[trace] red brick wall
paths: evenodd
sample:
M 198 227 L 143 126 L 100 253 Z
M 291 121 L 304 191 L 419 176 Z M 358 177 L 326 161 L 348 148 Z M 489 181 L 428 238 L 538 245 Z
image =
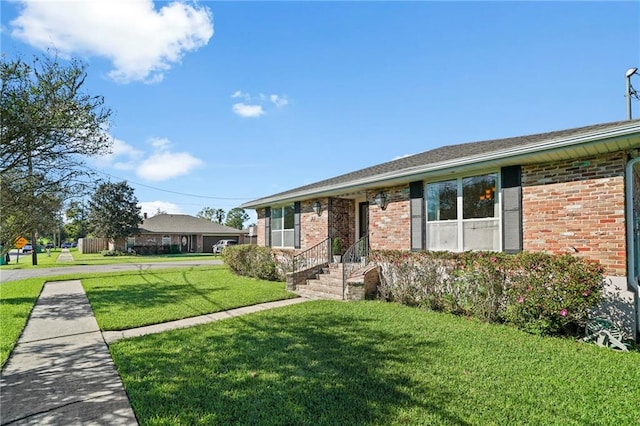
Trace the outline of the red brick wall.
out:
M 265 208 L 256 210 L 257 217 L 256 230 L 255 228 L 256 236 L 256 245 L 264 247 L 265 245 Z
M 611 155 L 527 166 L 523 166 L 523 235 L 524 251 L 544 251 L 557 254 L 570 253 L 586 258 L 596 260 L 605 266 L 607 274 L 621 276 L 626 275 L 625 213 L 624 198 L 624 172 L 626 157 L 624 153 L 616 153 Z
M 370 245 L 371 249 L 379 249 L 410 250 L 410 216 L 409 185 L 405 185 L 395 187 L 382 189 L 387 194 L 388 204 L 386 210 L 382 210 L 373 202 L 370 203 L 369 210 L 369 231 Z
M 324 199 L 301 201 L 301 250 L 305 250 L 312 247 L 328 238 L 328 220 L 329 216 L 328 207 L 328 199 Z M 315 201 L 320 201 L 321 205 L 321 214 L 319 217 L 313 210 L 313 205 Z

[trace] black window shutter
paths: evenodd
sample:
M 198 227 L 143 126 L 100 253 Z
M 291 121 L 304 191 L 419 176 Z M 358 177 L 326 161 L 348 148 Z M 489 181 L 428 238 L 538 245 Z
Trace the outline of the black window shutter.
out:
M 271 245 L 271 208 L 266 206 L 265 211 L 265 247 L 270 247 Z
M 523 250 L 522 208 L 521 166 L 510 166 L 501 168 L 502 194 L 502 213 L 503 251 L 507 253 L 517 253 Z
M 301 203 L 298 201 L 294 203 L 294 248 L 299 249 L 301 246 L 301 231 L 300 227 L 301 217 Z
M 410 205 L 411 223 L 410 221 L 411 247 L 411 251 L 419 251 L 424 249 L 425 245 L 425 240 L 424 193 L 424 186 L 422 181 L 410 182 L 409 188 L 410 196 Z

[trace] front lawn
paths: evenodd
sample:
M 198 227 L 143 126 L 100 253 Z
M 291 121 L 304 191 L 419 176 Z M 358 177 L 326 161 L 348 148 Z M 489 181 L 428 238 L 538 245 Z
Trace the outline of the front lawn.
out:
M 170 270 L 150 270 L 122 272 L 82 278 L 82 284 L 86 292 L 101 330 L 120 330 L 186 318 L 255 304 L 296 297 L 296 295 L 285 290 L 285 283 L 258 280 L 234 275 L 224 265 L 174 269 Z
M 417 424 L 454 425 L 507 425 L 516 424 L 611 425 L 640 423 L 640 352 L 622 353 L 566 339 L 536 337 L 506 326 L 487 324 L 464 318 L 378 302 L 353 303 L 318 301 L 263 312 L 196 327 L 120 341 L 110 348 L 140 424 L 372 425 Z

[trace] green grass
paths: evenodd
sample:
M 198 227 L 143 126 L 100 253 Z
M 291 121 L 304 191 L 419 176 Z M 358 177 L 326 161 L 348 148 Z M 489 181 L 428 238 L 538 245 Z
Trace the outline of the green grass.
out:
M 59 275 L 14 281 L 0 284 L 0 366 L 4 365 L 23 329 L 30 313 L 45 282 L 81 279 L 100 325 L 105 330 L 116 330 L 162 322 L 270 301 L 285 299 L 296 296 L 284 289 L 284 284 L 234 276 L 223 266 L 208 267 L 186 267 L 157 270 L 140 269 L 142 270 L 107 273 L 91 273 Z
M 345 303 L 324 301 L 306 303 L 231 319 L 201 326 L 117 342 L 111 346 L 111 351 L 141 425 L 197 424 L 324 425 L 506 425 L 519 424 L 542 425 L 603 425 L 636 424 L 640 423 L 640 352 L 622 353 L 567 339 L 542 338 L 529 335 L 509 327 L 485 324 L 463 318 L 378 302 Z
M 284 283 L 258 280 L 234 275 L 224 266 L 193 267 L 168 270 L 151 270 L 105 274 L 98 276 L 82 278 L 82 282 L 100 327 L 104 330 L 119 330 L 191 317 L 265 302 L 290 298 L 297 296 L 285 290 Z
M 36 278 L 0 284 L 0 366 L 4 365 L 10 354 L 25 325 L 34 304 L 42 289 L 45 280 L 41 278 Z

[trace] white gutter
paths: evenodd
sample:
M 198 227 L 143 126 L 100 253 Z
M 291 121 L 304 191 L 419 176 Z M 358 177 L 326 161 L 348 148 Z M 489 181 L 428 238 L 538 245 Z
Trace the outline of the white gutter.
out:
M 640 162 L 640 156 L 630 160 L 627 164 L 625 177 L 626 201 L 625 217 L 626 224 L 627 256 L 627 278 L 628 288 L 634 290 L 635 308 L 636 316 L 633 340 L 638 341 L 638 334 L 640 330 L 640 287 L 638 284 L 638 278 L 635 273 L 636 265 L 635 266 L 636 250 L 634 242 L 634 236 L 636 220 L 634 217 L 634 206 L 633 201 L 634 197 L 634 185 L 635 187 L 633 168 L 636 163 Z

